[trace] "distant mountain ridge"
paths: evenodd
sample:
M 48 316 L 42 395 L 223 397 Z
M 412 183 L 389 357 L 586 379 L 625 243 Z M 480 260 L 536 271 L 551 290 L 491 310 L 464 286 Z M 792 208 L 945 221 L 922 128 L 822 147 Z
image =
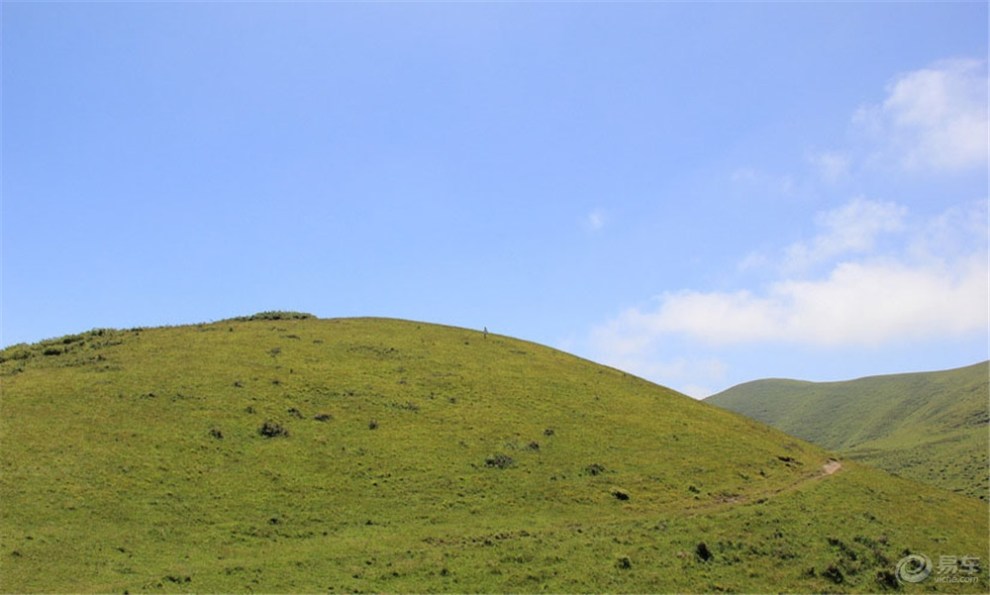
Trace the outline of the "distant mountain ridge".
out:
M 990 361 L 950 370 L 875 376 L 840 382 L 814 382 L 780 379 L 757 380 L 738 385 L 708 398 L 705 402 L 737 412 L 844 455 L 897 474 L 981 499 L 988 500 L 988 434 L 990 386 Z

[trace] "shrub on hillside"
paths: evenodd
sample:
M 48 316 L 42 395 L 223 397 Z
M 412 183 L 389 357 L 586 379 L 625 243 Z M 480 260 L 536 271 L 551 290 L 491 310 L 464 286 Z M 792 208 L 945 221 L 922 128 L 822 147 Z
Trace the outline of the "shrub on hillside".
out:
M 618 488 L 612 488 L 610 491 L 611 495 L 618 500 L 623 501 L 627 501 L 631 498 L 628 492 L 622 489 Z
M 596 463 L 589 465 L 584 469 L 585 474 L 592 476 L 596 476 L 605 473 L 606 469 L 603 465 Z
M 695 553 L 698 558 L 702 561 L 706 562 L 712 559 L 713 555 L 709 548 L 704 542 L 700 542 L 695 549 Z
M 841 584 L 844 580 L 844 576 L 840 569 L 836 565 L 832 564 L 823 572 L 823 576 L 831 581 L 836 584 Z
M 32 352 L 27 344 L 21 343 L 0 351 L 0 363 L 10 360 L 27 360 L 32 356 Z
M 287 437 L 289 434 L 288 430 L 278 423 L 266 420 L 258 430 L 259 434 L 267 438 L 282 437 Z
M 312 319 L 317 318 L 313 315 L 308 313 L 289 311 L 265 311 L 251 315 L 232 318 L 231 321 L 244 322 L 262 320 L 272 321 L 277 320 L 291 320 Z
M 515 464 L 514 460 L 509 456 L 501 453 L 488 457 L 485 462 L 486 467 L 492 468 L 505 469 L 514 466 Z

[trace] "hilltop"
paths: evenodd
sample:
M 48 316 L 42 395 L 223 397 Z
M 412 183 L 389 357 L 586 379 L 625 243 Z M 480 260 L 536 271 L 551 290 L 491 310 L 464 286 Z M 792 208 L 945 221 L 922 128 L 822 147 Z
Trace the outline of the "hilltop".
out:
M 973 584 L 939 582 L 898 585 L 893 568 L 906 553 L 982 557 L 987 550 L 987 506 L 983 503 L 860 466 L 775 429 L 626 374 L 534 343 L 466 329 L 390 319 L 317 319 L 299 314 L 270 313 L 216 323 L 152 329 L 96 330 L 0 351 L 0 590 L 7 592 L 358 592 L 381 591 L 507 592 L 922 591 L 986 592 L 986 569 Z
M 759 380 L 739 385 L 708 398 L 706 402 L 732 410 L 849 457 L 903 476 L 986 500 L 988 494 L 988 409 L 990 364 L 984 362 L 966 367 L 943 371 L 876 376 L 849 381 L 820 383 L 778 379 Z

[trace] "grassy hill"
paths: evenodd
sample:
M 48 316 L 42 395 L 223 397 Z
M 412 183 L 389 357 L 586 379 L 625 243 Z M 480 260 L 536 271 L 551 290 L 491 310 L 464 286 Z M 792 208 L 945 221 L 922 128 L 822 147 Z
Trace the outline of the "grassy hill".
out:
M 900 475 L 986 500 L 988 496 L 988 409 L 990 365 L 983 363 L 946 371 L 878 376 L 842 382 L 819 383 L 772 379 L 745 383 L 708 398 L 707 402 L 732 410 L 829 449 Z
M 984 557 L 988 547 L 987 505 L 848 462 L 831 476 L 822 471 L 831 454 L 759 423 L 619 372 L 533 343 L 463 329 L 386 319 L 325 319 L 269 314 L 210 324 L 153 329 L 99 330 L 0 351 L 0 592 L 367 592 L 371 591 L 520 592 L 908 591 L 987 592 L 985 567 L 974 584 L 937 582 L 899 586 L 892 571 L 905 553 Z

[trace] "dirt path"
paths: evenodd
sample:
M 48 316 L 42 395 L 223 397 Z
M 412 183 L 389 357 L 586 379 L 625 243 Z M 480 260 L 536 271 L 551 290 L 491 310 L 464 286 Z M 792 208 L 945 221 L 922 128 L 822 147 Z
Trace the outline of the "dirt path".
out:
M 764 501 L 769 498 L 795 491 L 812 482 L 822 480 L 834 474 L 842 469 L 842 463 L 834 459 L 829 459 L 822 465 L 820 474 L 807 476 L 789 485 L 777 488 L 763 494 L 759 498 L 754 495 L 744 496 L 733 496 L 719 499 L 713 502 L 709 502 L 688 508 L 687 512 L 691 514 L 739 505 L 744 505 L 754 501 Z

